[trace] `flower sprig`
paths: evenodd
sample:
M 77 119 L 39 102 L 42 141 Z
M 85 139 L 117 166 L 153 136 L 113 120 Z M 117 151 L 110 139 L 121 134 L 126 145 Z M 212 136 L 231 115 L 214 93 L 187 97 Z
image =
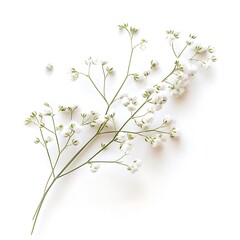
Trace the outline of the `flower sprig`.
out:
M 32 234 L 33 232 L 41 209 L 45 199 L 51 189 L 59 179 L 67 176 L 83 167 L 88 165 L 91 172 L 95 173 L 99 171 L 101 165 L 108 164 L 112 164 L 124 168 L 131 173 L 136 173 L 143 162 L 139 159 L 131 158 L 130 154 L 134 146 L 134 143 L 138 137 L 145 143 L 155 148 L 160 148 L 166 143 L 167 139 L 175 138 L 179 136 L 179 130 L 175 127 L 175 122 L 170 115 L 163 115 L 160 110 L 167 105 L 168 98 L 172 96 L 177 97 L 183 94 L 192 77 L 197 73 L 197 64 L 205 68 L 207 64 L 204 62 L 209 61 L 214 62 L 216 59 L 213 53 L 213 48 L 209 47 L 206 49 L 198 45 L 194 46 L 195 35 L 190 34 L 185 46 L 178 54 L 173 43 L 181 38 L 179 33 L 172 30 L 167 31 L 167 39 L 176 58 L 172 71 L 165 77 L 153 84 L 146 87 L 139 93 L 126 92 L 126 81 L 134 81 L 137 85 L 139 81 L 147 82 L 150 77 L 152 72 L 158 69 L 159 63 L 155 60 L 150 60 L 148 69 L 143 71 L 133 71 L 131 67 L 134 53 L 138 48 L 145 49 L 147 41 L 144 38 L 139 41 L 135 39 L 138 29 L 127 24 L 123 24 L 118 27 L 120 31 L 124 31 L 128 34 L 130 43 L 130 50 L 125 77 L 121 81 L 117 89 L 112 98 L 108 97 L 107 91 L 109 88 L 108 79 L 116 70 L 104 60 L 94 59 L 91 57 L 85 60 L 86 70 L 80 70 L 74 67 L 70 69 L 71 79 L 75 81 L 82 77 L 86 79 L 92 84 L 93 88 L 101 98 L 105 107 L 105 111 L 99 113 L 95 108 L 88 112 L 81 111 L 81 106 L 76 105 L 70 106 L 60 105 L 56 110 L 48 103 L 44 103 L 45 108 L 42 112 L 33 111 L 27 119 L 24 124 L 36 126 L 40 134 L 35 138 L 34 143 L 41 146 L 45 150 L 50 166 L 50 172 L 45 184 L 42 197 L 33 216 L 33 221 Z M 109 136 L 107 143 L 102 141 L 97 151 L 90 156 L 89 159 L 81 159 L 81 154 L 87 149 L 96 144 L 96 139 L 101 140 L 102 136 Z M 120 150 L 116 160 L 112 159 L 106 160 L 103 153 L 110 145 Z M 102 74 L 101 88 L 99 83 L 92 77 L 92 70 L 96 67 L 100 67 Z M 189 59 L 182 59 L 187 48 L 193 47 L 194 54 Z M 63 153 L 72 148 L 75 148 L 75 153 L 67 159 Z M 127 111 L 126 117 L 124 121 L 120 121 L 120 111 Z M 66 115 L 69 119 L 68 123 L 62 123 L 60 119 L 62 114 Z M 85 137 L 87 129 L 94 129 L 89 132 L 88 138 L 84 143 L 83 132 Z M 210 54 L 207 58 L 203 58 L 206 54 Z
M 173 69 L 168 76 L 161 81 L 169 85 L 169 89 L 172 96 L 177 97 L 182 96 L 186 91 L 187 87 L 192 80 L 196 74 L 199 67 L 206 69 L 208 69 L 212 63 L 216 62 L 216 58 L 213 47 L 209 46 L 205 47 L 199 44 L 194 43 L 198 36 L 191 34 L 190 33 L 188 37 L 185 41 L 185 46 L 177 53 L 175 46 L 175 42 L 180 40 L 180 33 L 173 30 L 166 31 L 167 37 L 166 37 L 172 49 L 172 51 L 176 59 L 174 63 Z

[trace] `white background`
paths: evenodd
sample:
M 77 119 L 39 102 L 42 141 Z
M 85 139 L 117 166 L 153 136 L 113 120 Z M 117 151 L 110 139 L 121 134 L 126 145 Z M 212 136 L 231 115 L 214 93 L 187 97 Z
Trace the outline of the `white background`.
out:
M 20 240 L 33 239 L 43 240 L 56 239 L 140 239 L 187 240 L 240 239 L 240 205 L 239 108 L 239 44 L 240 40 L 238 27 L 239 17 L 237 1 L 164 1 L 108 1 L 52 0 L 32 1 L 28 0 L 16 1 L 9 0 L 0 2 L 0 36 L 1 122 L 0 227 L 0 239 L 16 239 Z M 23 121 L 32 110 L 40 110 L 43 102 L 48 101 L 54 104 L 62 104 L 67 102 L 81 104 L 81 100 L 90 96 L 83 88 L 80 82 L 71 82 L 67 73 L 70 67 L 78 67 L 87 56 L 94 56 L 109 60 L 116 69 L 125 70 L 128 51 L 127 36 L 118 32 L 117 25 L 126 22 L 140 28 L 140 35 L 149 40 L 148 48 L 142 53 L 138 53 L 138 57 L 154 58 L 159 60 L 161 68 L 169 67 L 166 55 L 171 53 L 168 44 L 164 41 L 166 29 L 173 28 L 186 34 L 195 33 L 205 42 L 214 45 L 217 51 L 218 62 L 214 67 L 194 80 L 184 100 L 170 102 L 169 112 L 177 119 L 177 123 L 183 133 L 180 141 L 170 141 L 162 151 L 153 153 L 147 145 L 140 145 L 141 149 L 134 152 L 133 157 L 139 157 L 144 160 L 144 166 L 135 176 L 120 167 L 102 167 L 98 174 L 91 174 L 87 167 L 57 184 L 44 204 L 34 235 L 30 238 L 31 218 L 32 214 L 40 197 L 49 166 L 44 153 L 31 142 L 38 132 L 24 126 Z M 44 68 L 49 62 L 53 63 L 55 68 L 51 76 L 47 75 Z M 90 103 L 92 107 L 99 108 L 99 101 Z

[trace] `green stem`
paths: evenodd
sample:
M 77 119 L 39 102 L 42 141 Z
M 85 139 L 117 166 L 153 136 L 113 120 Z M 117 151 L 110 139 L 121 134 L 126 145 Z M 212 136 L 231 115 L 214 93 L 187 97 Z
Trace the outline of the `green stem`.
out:
M 90 80 L 94 87 L 98 92 L 104 100 L 105 101 L 107 105 L 109 105 L 107 99 L 105 97 L 98 88 L 95 84 L 91 77 L 89 76 L 88 75 L 89 80 Z
M 31 236 L 33 234 L 36 224 L 41 208 L 45 198 L 47 194 L 57 179 L 56 177 L 52 182 L 48 188 L 44 193 L 41 199 L 37 209 L 34 215 L 34 220 L 31 232 Z
M 174 54 L 177 59 L 178 57 L 174 48 L 174 44 L 172 42 L 171 46 Z
M 106 109 L 106 114 L 107 114 L 110 108 L 110 107 L 114 102 L 120 91 L 121 91 L 129 76 L 130 68 L 132 60 L 133 54 L 135 47 L 133 47 L 133 42 L 131 33 L 127 30 L 129 29 L 125 29 L 128 31 L 130 38 L 131 50 L 129 59 L 128 64 L 126 76 L 120 87 L 112 99 L 108 106 L 107 111 Z
M 167 82 L 167 79 L 175 72 L 176 68 L 176 66 L 174 66 L 173 70 L 160 82 L 165 82 L 170 84 L 172 83 Z
M 183 53 L 185 50 L 189 45 L 187 43 L 186 45 L 179 54 L 177 58 L 180 58 Z
M 43 142 L 44 143 L 47 154 L 50 164 L 52 172 L 52 173 L 55 179 L 55 175 L 53 165 L 49 151 L 46 143 L 44 138 L 43 133 L 41 128 L 39 128 L 40 130 L 40 132 Z
M 53 115 L 51 115 L 52 120 L 54 129 L 54 133 L 55 137 L 57 143 L 58 153 L 60 153 L 60 147 L 58 138 L 57 134 L 55 121 Z

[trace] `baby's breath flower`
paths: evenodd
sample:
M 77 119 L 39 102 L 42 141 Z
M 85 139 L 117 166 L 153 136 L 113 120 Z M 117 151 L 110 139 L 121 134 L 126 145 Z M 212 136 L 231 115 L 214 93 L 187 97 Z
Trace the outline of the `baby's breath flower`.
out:
M 71 122 L 69 126 L 69 129 L 76 133 L 80 133 L 81 129 L 82 129 L 82 125 L 81 127 L 78 123 L 74 122 Z
M 47 63 L 46 68 L 48 71 L 52 71 L 53 69 L 53 65 L 52 64 L 48 64 Z
M 132 142 L 130 141 L 132 140 L 127 140 L 125 141 L 120 145 L 120 149 L 125 153 L 127 154 L 132 150 L 133 146 Z
M 71 136 L 72 132 L 72 130 L 68 127 L 70 126 L 64 126 L 61 131 L 61 133 L 64 137 L 68 137 Z
M 52 142 L 52 137 L 48 136 L 45 140 L 45 144 L 46 143 Z
M 137 105 L 137 97 L 131 94 L 128 94 L 128 95 L 122 98 L 122 102 L 123 106 L 127 107 L 127 109 L 131 112 L 135 111 L 137 107 L 138 103 Z
M 165 126 L 169 125 L 173 123 L 173 120 L 170 115 L 165 115 L 163 119 L 163 122 Z
M 151 63 L 151 69 L 156 69 L 158 67 L 159 63 L 158 61 L 154 60 L 152 60 Z
M 133 162 L 133 164 L 129 165 L 127 169 L 129 171 L 133 174 L 137 172 L 139 167 L 143 166 L 142 165 L 142 161 L 138 159 L 135 159 Z
M 118 140 L 122 142 L 126 141 L 127 139 L 128 141 L 128 137 L 126 133 L 120 132 L 119 132 L 117 136 L 117 140 Z
M 179 35 L 180 33 L 173 30 L 167 30 L 166 33 L 167 33 L 167 37 L 166 37 L 170 45 L 171 44 L 175 41 L 175 40 L 179 38 Z
M 155 110 L 158 111 L 161 109 L 162 109 L 162 107 L 167 101 L 167 97 L 165 95 L 155 94 L 152 99 L 151 101 L 155 106 Z
M 170 137 L 175 138 L 180 136 L 180 130 L 175 127 L 173 127 L 170 131 Z
M 73 139 L 72 142 L 73 145 L 76 146 L 79 144 L 79 141 L 75 139 Z
M 43 111 L 43 115 L 48 116 L 52 115 L 52 111 L 51 108 L 45 108 Z
M 212 59 L 206 59 L 208 60 L 204 60 L 201 62 L 201 66 L 206 70 L 210 67 L 212 61 L 210 60 Z
M 40 139 L 38 138 L 37 137 L 34 141 L 35 144 L 39 144 L 40 143 Z
M 100 164 L 96 163 L 92 163 L 91 165 L 90 163 L 90 170 L 92 173 L 96 173 L 99 169 L 100 168 Z
M 71 68 L 70 70 L 72 79 L 73 81 L 77 80 L 79 76 L 79 72 L 74 68 Z
M 128 103 L 127 109 L 131 112 L 135 111 L 137 107 L 136 104 L 132 103 L 130 103 L 129 105 Z
M 145 50 L 147 42 L 147 41 L 148 40 L 142 39 L 140 43 L 140 48 L 141 50 Z

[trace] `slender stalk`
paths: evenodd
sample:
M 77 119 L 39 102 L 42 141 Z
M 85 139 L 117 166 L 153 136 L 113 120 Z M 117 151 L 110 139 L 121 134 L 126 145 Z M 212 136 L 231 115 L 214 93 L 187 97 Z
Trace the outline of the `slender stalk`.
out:
M 34 220 L 31 232 L 31 236 L 33 234 L 36 224 L 40 211 L 41 208 L 45 198 L 47 194 L 57 179 L 58 178 L 55 178 L 50 185 L 46 191 L 44 192 L 43 197 L 42 197 L 37 209 L 36 214 L 35 212 Z
M 54 168 L 53 165 L 49 151 L 47 145 L 45 141 L 41 127 L 39 128 L 40 130 L 40 132 L 43 142 L 44 143 L 47 154 L 50 164 L 53 176 L 55 178 Z
M 107 114 L 109 110 L 111 105 L 113 104 L 119 93 L 121 91 L 129 76 L 130 68 L 132 60 L 134 50 L 136 46 L 134 48 L 133 45 L 133 37 L 127 29 L 126 29 L 128 32 L 130 37 L 130 41 L 131 47 L 130 55 L 128 63 L 126 77 L 125 76 L 124 80 L 114 96 L 110 102 L 107 108 L 106 113 Z
M 54 121 L 53 113 L 51 116 L 54 129 L 54 133 L 56 141 L 59 154 L 60 154 L 60 147 L 58 138 L 56 128 L 55 119 Z
M 171 45 L 171 46 L 174 54 L 176 58 L 178 58 L 178 54 L 177 56 L 174 46 L 173 42 Z
M 177 58 L 180 58 L 183 53 L 189 45 L 187 43 L 185 46 L 179 54 Z
M 176 68 L 176 66 L 174 66 L 173 70 L 160 82 L 165 82 L 170 84 L 172 83 L 167 82 L 167 79 L 175 72 Z

